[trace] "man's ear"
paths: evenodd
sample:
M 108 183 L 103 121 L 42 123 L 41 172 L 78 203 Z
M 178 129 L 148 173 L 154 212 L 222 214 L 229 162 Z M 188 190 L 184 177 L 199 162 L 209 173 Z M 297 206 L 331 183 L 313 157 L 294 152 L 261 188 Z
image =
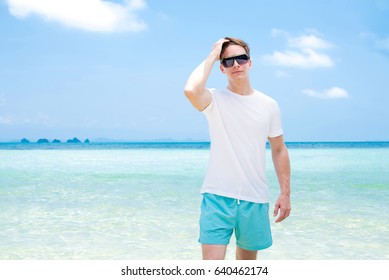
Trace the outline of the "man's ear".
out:
M 225 73 L 225 70 L 223 66 L 222 65 L 221 63 L 219 66 L 222 73 Z

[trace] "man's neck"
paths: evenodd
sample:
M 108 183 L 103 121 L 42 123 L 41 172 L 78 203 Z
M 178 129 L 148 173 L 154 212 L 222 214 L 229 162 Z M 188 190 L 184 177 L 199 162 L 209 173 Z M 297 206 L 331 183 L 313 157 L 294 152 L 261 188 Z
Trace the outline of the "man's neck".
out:
M 229 83 L 229 86 L 228 84 L 227 88 L 234 93 L 241 95 L 251 95 L 254 91 L 249 82 L 246 82 L 242 83 Z

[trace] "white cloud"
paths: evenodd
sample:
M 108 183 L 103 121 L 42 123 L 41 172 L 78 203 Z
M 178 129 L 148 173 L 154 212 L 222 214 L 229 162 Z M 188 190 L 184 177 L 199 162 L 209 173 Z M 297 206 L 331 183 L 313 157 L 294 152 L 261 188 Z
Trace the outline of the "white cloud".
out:
M 333 67 L 335 64 L 329 55 L 323 53 L 323 50 L 333 48 L 332 44 L 313 34 L 294 37 L 290 36 L 286 31 L 275 29 L 271 31 L 274 37 L 285 37 L 289 43 L 287 45 L 288 49 L 282 52 L 280 51 L 274 51 L 272 55 L 267 55 L 263 56 L 263 60 L 271 64 L 290 67 L 305 68 Z
M 7 0 L 10 13 L 17 18 L 23 19 L 31 15 L 37 15 L 48 21 L 57 21 L 64 25 L 89 31 L 102 32 L 124 31 L 135 32 L 146 29 L 147 25 L 137 16 L 136 12 L 146 8 L 146 4 L 145 0 L 125 0 L 123 4 L 100 0 Z
M 337 87 L 332 87 L 332 88 L 324 90 L 325 91 L 321 92 L 309 89 L 304 89 L 302 92 L 307 95 L 312 97 L 326 99 L 340 99 L 349 98 L 349 95 L 347 91 L 341 88 Z
M 289 51 L 282 52 L 276 51 L 270 56 L 265 56 L 264 59 L 268 62 L 272 64 L 291 67 L 306 68 L 330 67 L 334 66 L 334 62 L 332 60 L 327 54 L 319 53 L 311 49 L 305 49 L 300 51 Z
M 292 47 L 304 49 L 328 49 L 332 47 L 332 44 L 314 35 L 308 35 L 306 36 L 292 37 L 288 40 L 289 42 L 289 46 Z

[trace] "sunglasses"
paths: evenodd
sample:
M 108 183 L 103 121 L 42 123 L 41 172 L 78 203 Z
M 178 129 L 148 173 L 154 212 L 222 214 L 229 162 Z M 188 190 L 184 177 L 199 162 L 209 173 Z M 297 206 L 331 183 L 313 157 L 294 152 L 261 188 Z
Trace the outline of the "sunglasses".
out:
M 247 54 L 243 54 L 243 55 L 236 56 L 222 59 L 221 64 L 226 68 L 232 67 L 234 65 L 234 61 L 236 61 L 239 65 L 243 65 L 247 63 L 250 58 L 249 57 Z

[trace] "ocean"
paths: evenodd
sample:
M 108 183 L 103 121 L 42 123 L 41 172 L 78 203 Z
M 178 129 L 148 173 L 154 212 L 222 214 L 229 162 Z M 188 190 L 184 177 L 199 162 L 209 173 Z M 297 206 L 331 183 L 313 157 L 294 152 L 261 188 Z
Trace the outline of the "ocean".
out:
M 0 260 L 191 260 L 201 259 L 201 248 L 198 242 L 198 221 L 201 198 L 199 191 L 207 167 L 209 143 L 151 143 L 92 143 L 86 144 L 52 143 L 44 144 L 0 143 Z M 292 212 L 290 218 L 276 225 L 271 216 L 274 245 L 258 254 L 259 258 L 267 260 L 368 260 L 389 259 L 389 142 L 321 143 L 317 142 L 287 143 L 291 160 L 292 174 Z M 272 212 L 279 190 L 269 149 L 267 153 L 267 174 L 270 187 L 270 206 Z M 235 241 L 232 237 L 226 258 L 234 259 Z

